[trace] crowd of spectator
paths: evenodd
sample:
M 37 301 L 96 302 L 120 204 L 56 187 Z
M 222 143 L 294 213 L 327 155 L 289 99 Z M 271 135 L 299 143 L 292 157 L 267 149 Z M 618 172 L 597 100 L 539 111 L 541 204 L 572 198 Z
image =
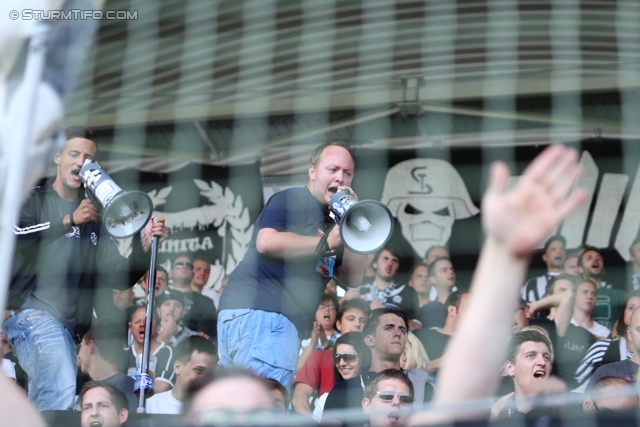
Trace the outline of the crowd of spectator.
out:
M 131 289 L 113 289 L 108 309 L 95 309 L 92 323 L 77 345 L 76 401 L 69 404 L 82 412 L 82 425 L 120 426 L 139 405 L 133 389 L 146 337 L 150 347 L 150 370 L 156 393 L 146 401 L 148 414 L 181 414 L 193 424 L 254 421 L 277 414 L 300 414 L 322 423 L 341 423 L 337 410 L 359 408 L 372 426 L 397 425 L 425 422 L 416 415 L 428 403 L 447 403 L 489 393 L 494 397 L 491 419 L 550 415 L 555 409 L 536 407 L 534 397 L 568 390 L 584 394 L 583 411 L 622 410 L 638 407 L 638 398 L 629 384 L 634 385 L 640 363 L 640 267 L 640 238 L 629 249 L 634 270 L 629 295 L 605 281 L 604 260 L 600 249 L 586 245 L 568 254 L 563 236 L 554 235 L 545 241 L 541 256 L 548 270 L 542 275 L 521 281 L 536 245 L 581 201 L 576 194 L 566 202 L 566 188 L 546 203 L 557 203 L 559 214 L 551 214 L 531 241 L 511 239 L 514 234 L 530 232 L 524 224 L 507 224 L 506 232 L 490 222 L 504 212 L 529 218 L 539 215 L 545 219 L 541 208 L 506 205 L 492 211 L 493 205 L 531 190 L 539 198 L 555 191 L 550 183 L 543 189 L 519 187 L 509 193 L 494 182 L 485 195 L 487 240 L 472 284 L 457 283 L 454 261 L 445 247 L 433 246 L 409 271 L 408 283 L 401 283 L 398 274 L 403 253 L 389 244 L 367 258 L 342 254 L 342 264 L 362 262 L 359 286 L 347 287 L 337 274 L 324 280 L 315 313 L 299 316 L 286 306 L 281 308 L 286 318 L 296 318 L 291 330 L 302 338 L 293 350 L 287 347 L 290 337 L 271 343 L 278 324 L 246 345 L 230 324 L 264 306 L 281 307 L 271 294 L 242 308 L 240 275 L 258 274 L 244 266 L 229 281 L 232 295 L 205 292 L 211 263 L 205 258 L 184 254 L 173 258 L 170 271 L 158 267 L 155 278 L 155 305 L 151 313 L 150 338 L 145 333 L 147 296 L 135 300 Z M 566 172 L 568 182 L 575 178 L 573 153 L 557 150 L 546 151 L 538 162 L 558 176 Z M 32 384 L 2 334 L 3 372 L 27 390 Z M 237 360 L 249 357 L 271 366 L 268 358 L 286 357 L 290 353 L 296 355 L 292 367 L 274 366 L 264 371 L 252 360 L 245 366 Z M 453 385 L 456 374 L 467 375 L 468 369 L 489 370 L 482 375 L 497 377 L 481 392 L 483 378 Z M 261 244 L 258 236 L 253 248 L 254 262 L 268 264 L 260 247 L 268 247 L 269 264 L 280 250 L 271 240 Z M 323 145 L 311 163 L 319 169 L 333 155 L 343 154 L 343 145 Z M 517 265 L 495 275 L 486 264 L 500 259 L 500 250 L 514 258 Z M 474 369 L 469 367 L 468 348 L 485 339 L 487 346 L 473 349 L 480 356 Z M 514 289 L 513 280 L 520 280 L 517 302 L 506 290 L 500 295 L 500 285 Z M 617 397 L 603 398 L 603 392 L 612 389 L 628 391 Z M 492 364 L 482 365 L 482 356 L 500 361 L 493 373 Z M 149 271 L 137 282 L 148 293 Z M 529 177 L 546 182 L 540 171 L 532 170 Z M 275 231 L 277 221 L 271 217 L 265 228 Z M 508 343 L 499 343 L 501 331 L 508 332 Z M 497 169 L 493 181 L 505 179 Z M 275 322 L 274 318 L 261 317 L 259 322 Z M 309 185 L 314 198 L 317 183 Z M 484 328 L 481 333 L 470 334 L 474 328 Z M 558 171 L 555 161 L 569 171 Z M 314 297 L 301 292 L 302 297 L 314 301 Z M 275 271 L 272 264 L 264 271 Z

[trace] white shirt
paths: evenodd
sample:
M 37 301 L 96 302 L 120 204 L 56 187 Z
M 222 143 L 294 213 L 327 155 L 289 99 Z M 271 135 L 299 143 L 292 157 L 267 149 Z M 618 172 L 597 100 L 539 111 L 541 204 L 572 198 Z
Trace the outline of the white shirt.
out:
M 585 328 L 595 336 L 602 338 L 607 338 L 611 335 L 611 330 L 602 325 L 595 321 L 592 327 L 590 328 Z M 581 326 L 573 319 L 571 319 L 571 324 L 575 325 L 576 326 Z
M 181 412 L 183 403 L 174 398 L 171 390 L 156 394 L 146 401 L 146 412 L 152 414 L 180 414 Z
M 429 297 L 430 301 L 434 301 L 436 300 L 438 296 L 438 292 L 434 285 L 433 287 L 432 285 L 429 295 Z M 458 290 L 457 286 L 453 286 L 451 290 L 452 292 L 452 293 L 457 291 Z
M 16 380 L 16 373 L 15 368 L 13 364 L 9 359 L 3 358 L 2 357 L 2 362 L 0 367 L 0 371 L 7 377 Z

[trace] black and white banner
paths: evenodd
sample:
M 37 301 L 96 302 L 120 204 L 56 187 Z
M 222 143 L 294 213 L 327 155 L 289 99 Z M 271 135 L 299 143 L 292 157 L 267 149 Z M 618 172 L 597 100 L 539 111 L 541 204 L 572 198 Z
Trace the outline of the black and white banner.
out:
M 263 205 L 262 182 L 258 163 L 245 166 L 221 167 L 193 163 L 167 174 L 144 172 L 132 169 L 126 169 L 110 175 L 116 183 L 124 189 L 138 189 L 144 191 L 151 197 L 154 207 L 154 214 L 165 217 L 170 234 L 159 248 L 158 263 L 169 270 L 172 260 L 181 255 L 200 255 L 210 259 L 212 266 L 211 274 L 207 287 L 217 286 L 224 277 L 230 273 L 244 256 L 249 246 L 255 221 Z M 125 239 L 118 242 L 122 253 L 130 251 L 131 239 Z
M 397 151 L 362 149 L 356 151 L 356 173 L 353 187 L 360 199 L 375 199 L 387 204 L 396 219 L 396 227 L 392 241 L 406 256 L 403 263 L 407 270 L 414 261 L 420 259 L 431 246 L 440 245 L 449 247 L 456 267 L 467 271 L 461 278 L 468 282 L 479 252 L 482 240 L 480 221 L 480 200 L 486 185 L 489 164 L 494 160 L 502 160 L 511 166 L 514 183 L 531 160 L 546 147 L 522 147 L 460 148 L 437 148 Z M 624 267 L 629 258 L 629 247 L 640 231 L 640 176 L 638 169 L 640 146 L 637 141 L 626 142 L 597 140 L 571 144 L 579 151 L 583 174 L 578 185 L 586 189 L 589 195 L 588 200 L 560 226 L 558 232 L 566 238 L 568 252 L 585 243 L 602 249 L 608 271 L 607 280 L 623 289 L 626 274 Z M 545 267 L 536 255 L 531 266 L 537 269 Z

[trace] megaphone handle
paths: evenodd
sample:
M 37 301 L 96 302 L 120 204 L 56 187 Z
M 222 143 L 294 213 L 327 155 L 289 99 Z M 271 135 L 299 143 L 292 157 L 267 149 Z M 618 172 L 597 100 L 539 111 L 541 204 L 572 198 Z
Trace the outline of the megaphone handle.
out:
M 330 248 L 329 247 L 329 251 L 323 251 L 323 250 L 325 246 L 329 235 L 332 230 L 336 225 L 336 223 L 333 223 L 330 228 L 326 230 L 318 243 L 318 244 L 315 250 L 314 254 L 316 257 L 321 256 L 325 256 L 330 252 Z

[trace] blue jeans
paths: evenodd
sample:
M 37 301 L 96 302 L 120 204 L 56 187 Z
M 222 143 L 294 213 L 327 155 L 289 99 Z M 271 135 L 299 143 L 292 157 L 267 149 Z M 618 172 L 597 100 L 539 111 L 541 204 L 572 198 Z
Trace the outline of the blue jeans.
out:
M 227 309 L 218 313 L 218 344 L 220 356 L 220 365 L 229 366 L 233 365 L 245 368 L 260 376 L 275 379 L 286 387 L 290 392 L 297 365 L 300 345 L 296 328 L 286 316 L 278 313 L 247 309 Z
M 37 407 L 39 411 L 50 410 L 66 410 L 71 408 L 75 399 L 77 362 L 74 340 L 70 333 L 55 318 L 45 311 L 32 309 L 27 309 L 9 316 L 2 327 L 6 337 L 21 366 L 29 376 L 29 398 Z

